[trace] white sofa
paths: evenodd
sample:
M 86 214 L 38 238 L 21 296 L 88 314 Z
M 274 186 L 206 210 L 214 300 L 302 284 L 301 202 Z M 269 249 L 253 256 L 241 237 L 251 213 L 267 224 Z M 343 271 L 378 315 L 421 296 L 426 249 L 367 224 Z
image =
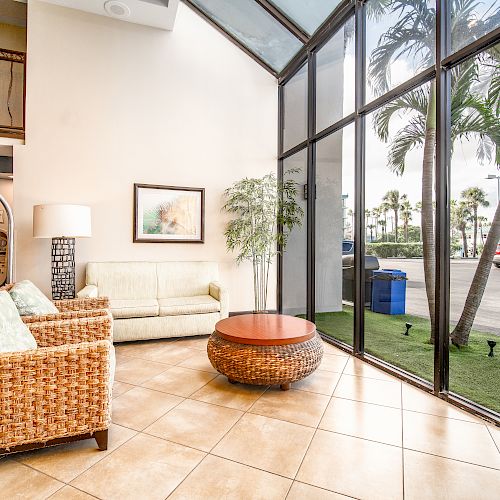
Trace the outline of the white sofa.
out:
M 218 282 L 218 264 L 213 262 L 89 262 L 86 269 L 86 286 L 78 293 L 78 297 L 92 297 L 105 296 L 109 297 L 111 311 L 114 319 L 113 336 L 114 342 L 208 334 L 212 333 L 216 322 L 228 316 L 228 293 Z

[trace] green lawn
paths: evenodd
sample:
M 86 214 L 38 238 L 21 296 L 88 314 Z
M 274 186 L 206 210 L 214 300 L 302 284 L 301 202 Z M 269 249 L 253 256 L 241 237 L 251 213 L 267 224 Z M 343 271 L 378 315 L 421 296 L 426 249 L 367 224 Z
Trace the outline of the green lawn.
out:
M 424 318 L 408 315 L 389 316 L 365 310 L 365 351 L 381 359 L 419 376 L 429 381 L 433 381 L 433 352 L 434 346 L 428 343 L 429 335 L 429 321 Z M 459 349 L 450 345 L 450 390 L 500 413 L 500 338 L 474 330 L 470 335 L 469 346 Z M 351 345 L 353 332 L 353 307 L 344 306 L 344 311 L 333 313 L 316 313 L 316 323 L 319 330 Z M 489 350 L 486 340 L 492 338 L 499 341 L 495 357 L 487 357 Z M 403 336 L 406 321 L 413 324 L 409 336 Z

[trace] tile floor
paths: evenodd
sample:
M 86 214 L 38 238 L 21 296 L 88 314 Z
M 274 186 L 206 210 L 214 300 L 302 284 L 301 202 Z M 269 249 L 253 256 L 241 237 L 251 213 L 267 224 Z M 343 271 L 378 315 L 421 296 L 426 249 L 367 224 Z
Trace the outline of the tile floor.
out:
M 92 440 L 12 456 L 0 459 L 0 498 L 55 499 L 236 499 L 286 499 L 291 500 L 356 498 L 379 499 L 499 499 L 500 489 L 500 430 L 326 344 L 323 364 L 313 375 L 284 392 L 277 387 L 254 387 L 230 384 L 212 368 L 206 356 L 206 338 L 181 339 L 116 345 L 117 367 L 114 391 L 113 423 L 108 451 L 99 452 Z

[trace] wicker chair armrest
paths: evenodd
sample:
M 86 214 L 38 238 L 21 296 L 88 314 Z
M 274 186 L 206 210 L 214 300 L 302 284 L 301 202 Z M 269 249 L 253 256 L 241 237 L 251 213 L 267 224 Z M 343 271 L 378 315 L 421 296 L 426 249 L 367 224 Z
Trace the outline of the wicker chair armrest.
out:
M 59 300 L 53 301 L 58 310 L 61 312 L 85 310 L 106 309 L 109 308 L 109 299 L 106 297 L 99 297 L 95 298 L 91 297 L 82 298 L 63 300 Z
M 69 311 L 51 314 L 28 316 L 22 316 L 21 318 L 25 324 L 32 323 L 74 319 L 78 319 L 82 318 L 91 317 L 107 316 L 109 312 L 105 309 L 99 309 L 95 310 L 87 310 Z
M 110 425 L 110 351 L 112 347 L 109 341 L 90 342 L 37 349 L 28 351 L 0 354 L 0 441 L 0 449 L 35 442 L 44 442 L 53 439 L 107 429 Z
M 113 320 L 109 311 L 104 311 L 105 315 L 95 316 L 87 316 L 82 318 L 68 319 L 30 323 L 27 323 L 27 326 L 35 338 L 39 347 L 43 347 L 58 346 L 66 344 L 75 344 L 83 342 L 90 342 L 100 340 L 106 340 L 112 342 L 112 328 Z

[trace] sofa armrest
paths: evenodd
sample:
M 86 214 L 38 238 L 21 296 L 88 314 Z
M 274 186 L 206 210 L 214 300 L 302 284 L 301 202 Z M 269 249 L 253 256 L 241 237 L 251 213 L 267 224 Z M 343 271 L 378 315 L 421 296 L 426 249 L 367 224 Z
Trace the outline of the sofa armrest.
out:
M 105 340 L 112 342 L 112 330 L 113 320 L 111 314 L 106 310 L 104 315 L 96 316 L 88 316 L 83 318 L 27 323 L 27 326 L 35 338 L 39 347 L 61 346 L 62 345 Z
M 218 282 L 211 282 L 209 286 L 209 293 L 212 297 L 220 302 L 221 314 L 221 318 L 225 318 L 228 317 L 229 311 L 229 297 L 228 290 L 224 287 Z
M 0 380 L 6 389 L 0 392 L 0 430 L 0 450 L 33 442 L 44 442 L 48 440 L 107 429 L 111 424 L 110 405 L 111 384 L 110 380 L 111 342 L 99 341 L 43 348 L 33 350 L 0 354 Z
M 88 298 L 86 297 L 97 298 L 98 296 L 98 287 L 95 285 L 86 285 L 84 288 L 77 293 L 77 297 L 80 298 Z

